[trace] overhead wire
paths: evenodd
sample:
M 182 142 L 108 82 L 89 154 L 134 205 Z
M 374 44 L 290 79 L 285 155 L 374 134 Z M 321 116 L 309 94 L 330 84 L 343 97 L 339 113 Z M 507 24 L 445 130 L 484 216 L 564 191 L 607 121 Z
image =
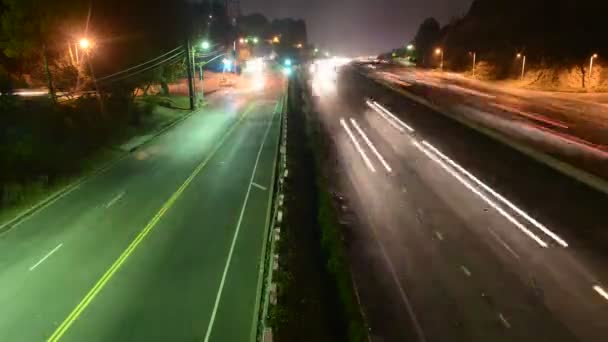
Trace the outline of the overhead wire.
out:
M 162 65 L 173 61 L 185 55 L 185 51 L 182 51 L 166 59 L 155 64 L 145 68 L 125 75 L 117 78 L 109 79 L 97 80 L 101 84 L 107 84 L 123 80 L 148 71 L 156 68 Z
M 97 80 L 98 82 L 102 82 L 108 79 L 110 79 L 120 75 L 137 69 L 143 67 L 148 64 L 152 63 L 166 56 L 176 52 L 177 50 L 182 49 L 183 49 L 183 46 L 178 46 L 178 47 L 148 61 L 141 63 L 137 65 L 121 71 L 117 72 L 113 74 L 98 78 Z M 179 52 L 183 54 L 184 51 Z

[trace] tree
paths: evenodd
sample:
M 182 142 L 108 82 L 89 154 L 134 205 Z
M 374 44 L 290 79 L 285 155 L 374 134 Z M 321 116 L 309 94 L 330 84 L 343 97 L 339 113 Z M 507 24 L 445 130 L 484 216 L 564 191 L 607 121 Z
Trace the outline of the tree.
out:
M 239 30 L 242 33 L 249 36 L 256 36 L 262 38 L 271 38 L 270 27 L 270 23 L 264 15 L 257 13 L 253 14 L 239 17 L 237 21 Z
M 55 58 L 58 44 L 63 44 L 64 31 L 71 28 L 76 21 L 86 13 L 83 2 L 74 0 L 57 0 L 53 1 L 37 0 L 1 0 L 3 7 L 0 31 L 0 46 L 5 55 L 12 58 L 29 58 L 36 57 L 44 64 L 44 68 L 50 93 L 54 97 L 54 89 L 49 66 Z
M 437 46 L 441 37 L 441 28 L 439 22 L 434 18 L 431 17 L 424 20 L 420 26 L 414 40 L 414 44 L 419 56 L 422 61 L 422 65 L 426 66 L 430 65 L 431 58 L 430 58 L 433 51 Z

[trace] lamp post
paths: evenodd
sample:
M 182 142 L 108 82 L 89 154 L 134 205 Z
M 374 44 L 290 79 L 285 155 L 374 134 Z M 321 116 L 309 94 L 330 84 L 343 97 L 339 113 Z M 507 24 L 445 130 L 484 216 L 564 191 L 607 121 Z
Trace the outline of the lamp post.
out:
M 436 55 L 440 55 L 440 68 L 443 72 L 444 64 L 444 53 L 443 49 L 439 48 L 436 48 L 435 53 Z
M 526 56 L 521 54 L 522 53 L 518 53 L 517 56 L 518 59 L 522 58 L 522 65 L 521 76 L 521 80 L 525 79 L 524 78 L 525 72 L 526 60 Z
M 588 83 L 590 87 L 591 85 L 592 75 L 593 63 L 594 59 L 598 58 L 598 54 L 596 53 L 592 55 L 590 59 L 589 75 L 589 79 Z
M 90 55 L 90 53 L 93 47 L 93 43 L 87 38 L 85 37 L 78 40 L 78 45 L 83 52 L 84 52 L 91 75 L 100 106 L 101 113 L 104 114 L 104 106 L 102 96 L 98 85 Z
M 473 60 L 472 69 L 472 73 L 473 77 L 475 77 L 476 67 L 476 52 L 474 51 L 469 53 L 472 55 Z

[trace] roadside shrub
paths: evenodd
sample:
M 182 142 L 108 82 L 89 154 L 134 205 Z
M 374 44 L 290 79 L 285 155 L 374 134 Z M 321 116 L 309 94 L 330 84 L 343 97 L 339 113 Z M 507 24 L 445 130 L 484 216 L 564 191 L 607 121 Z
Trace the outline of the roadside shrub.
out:
M 8 72 L 0 65 L 0 93 L 4 95 L 9 95 L 11 94 L 13 90 L 13 86 L 11 78 Z

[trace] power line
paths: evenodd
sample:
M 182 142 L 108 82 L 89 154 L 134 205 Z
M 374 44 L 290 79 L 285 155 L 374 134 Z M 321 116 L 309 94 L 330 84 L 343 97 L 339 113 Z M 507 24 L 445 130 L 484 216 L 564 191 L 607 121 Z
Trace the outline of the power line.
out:
M 183 56 L 185 53 L 183 50 L 175 55 L 155 64 L 144 69 L 140 70 L 134 72 L 111 80 L 105 79 L 101 81 L 97 80 L 101 83 L 107 84 L 110 83 L 123 80 L 144 72 L 151 70 L 176 59 Z
M 125 73 L 139 68 L 156 61 L 180 49 L 183 49 L 183 46 L 178 46 L 178 47 L 164 54 L 145 62 L 127 69 L 123 70 L 107 76 L 102 77 L 97 79 L 99 83 L 100 82 L 103 81 Z

